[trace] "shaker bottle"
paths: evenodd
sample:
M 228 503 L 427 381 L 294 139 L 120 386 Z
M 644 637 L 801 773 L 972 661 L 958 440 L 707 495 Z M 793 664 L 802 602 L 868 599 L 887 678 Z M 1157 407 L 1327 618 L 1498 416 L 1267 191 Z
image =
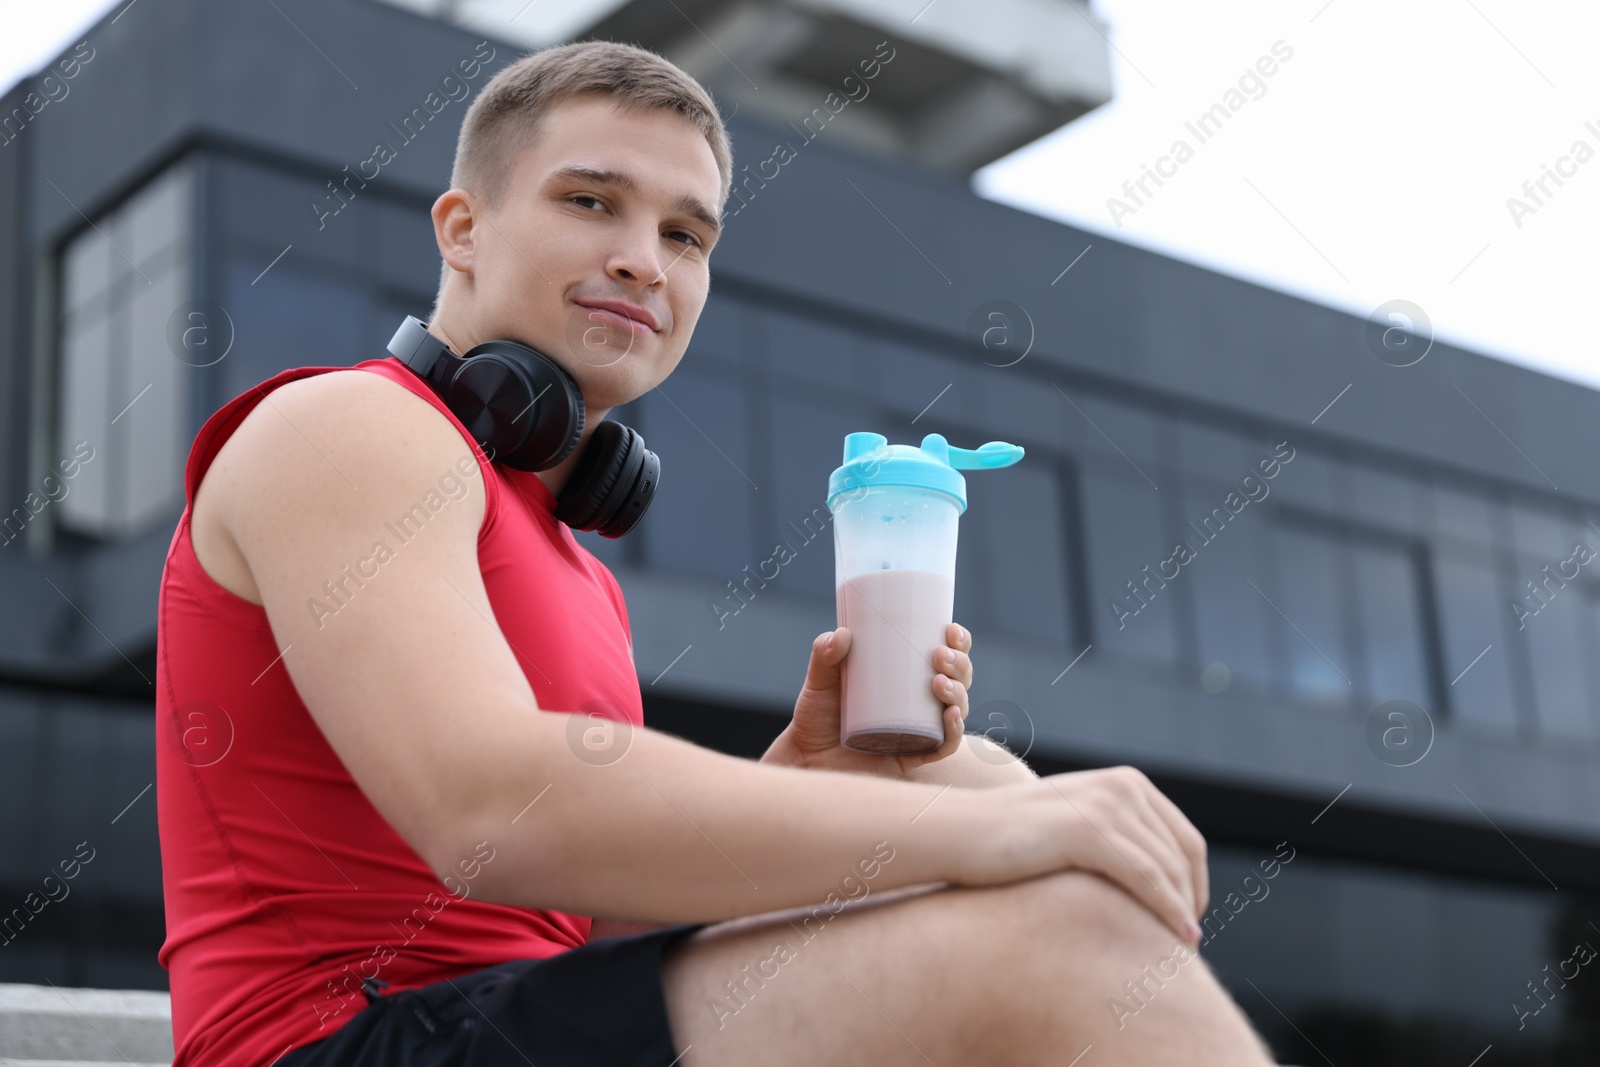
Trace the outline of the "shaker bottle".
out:
M 960 470 L 1005 468 L 1023 457 L 1021 446 L 992 441 L 973 451 L 951 446 L 941 434 L 929 433 L 918 446 L 887 443 L 883 434 L 853 431 L 844 438 L 843 464 L 830 475 L 827 503 L 834 520 L 837 624 L 850 628 L 853 644 L 843 664 L 841 744 L 857 751 L 893 755 L 925 753 L 943 743 L 943 701 L 933 693 L 934 652 L 946 644 L 946 628 L 952 622 L 958 517 L 966 508 L 965 482 Z

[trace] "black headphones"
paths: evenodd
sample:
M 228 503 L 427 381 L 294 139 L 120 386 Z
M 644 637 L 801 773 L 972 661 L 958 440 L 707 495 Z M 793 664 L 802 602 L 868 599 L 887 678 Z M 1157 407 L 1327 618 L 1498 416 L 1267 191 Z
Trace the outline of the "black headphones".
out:
M 485 451 L 489 459 L 523 471 L 542 471 L 561 463 L 575 448 L 585 426 L 584 397 L 572 375 L 549 357 L 528 346 L 509 340 L 486 340 L 459 357 L 413 316 L 407 316 L 387 346 L 388 351 L 435 392 Z M 614 421 L 601 419 L 559 494 L 556 518 L 577 530 L 595 530 L 607 538 L 620 538 L 642 518 L 659 482 L 659 460 L 635 430 Z

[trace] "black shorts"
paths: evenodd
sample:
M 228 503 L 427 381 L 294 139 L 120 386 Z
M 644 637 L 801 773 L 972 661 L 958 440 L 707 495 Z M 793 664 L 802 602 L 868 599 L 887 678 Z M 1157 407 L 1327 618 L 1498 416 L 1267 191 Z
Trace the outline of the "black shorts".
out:
M 706 924 L 684 922 L 637 934 L 603 938 L 545 959 L 517 960 L 415 989 L 380 995 L 369 991 L 372 1002 L 332 1035 L 293 1050 L 276 1060 L 273 1067 L 523 1067 L 604 1067 L 610 1065 L 669 1067 L 681 1057 L 672 1037 L 660 979 L 663 950 Z

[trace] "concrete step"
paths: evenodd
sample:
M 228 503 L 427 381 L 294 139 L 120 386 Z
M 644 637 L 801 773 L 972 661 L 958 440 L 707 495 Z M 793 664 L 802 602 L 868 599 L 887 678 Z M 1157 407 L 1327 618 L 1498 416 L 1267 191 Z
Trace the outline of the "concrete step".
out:
M 87 1067 L 111 1062 L 138 1067 L 169 1067 L 174 1056 L 171 1027 L 170 998 L 166 992 L 84 989 L 0 983 L 0 1067 Z

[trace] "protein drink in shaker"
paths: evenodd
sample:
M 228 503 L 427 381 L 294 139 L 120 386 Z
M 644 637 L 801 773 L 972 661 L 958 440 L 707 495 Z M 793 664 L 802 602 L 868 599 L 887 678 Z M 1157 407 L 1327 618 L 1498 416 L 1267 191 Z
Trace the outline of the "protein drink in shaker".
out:
M 927 434 L 920 445 L 889 445 L 883 434 L 855 431 L 844 438 L 843 464 L 830 475 L 827 504 L 834 520 L 837 624 L 850 628 L 853 644 L 843 664 L 841 744 L 857 751 L 895 755 L 923 753 L 937 748 L 943 740 L 943 702 L 933 694 L 934 651 L 946 645 L 946 628 L 952 623 L 958 518 L 966 508 L 965 482 L 960 470 L 1005 468 L 1023 457 L 1021 446 L 992 441 L 975 450 L 952 447 L 940 433 Z

